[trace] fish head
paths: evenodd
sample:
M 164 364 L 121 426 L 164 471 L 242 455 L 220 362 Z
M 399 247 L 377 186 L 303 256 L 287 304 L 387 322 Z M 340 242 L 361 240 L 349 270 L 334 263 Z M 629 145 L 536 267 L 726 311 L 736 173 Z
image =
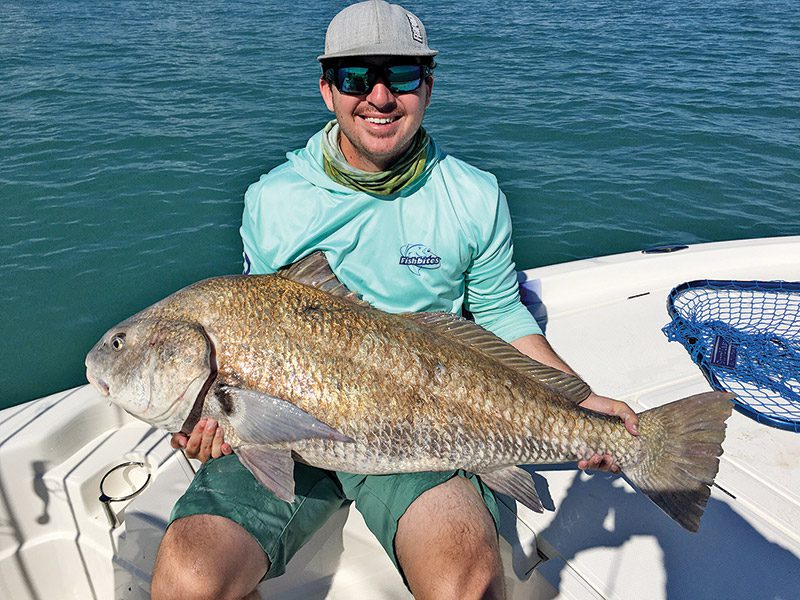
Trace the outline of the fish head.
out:
M 206 383 L 211 381 L 216 373 L 213 342 L 201 324 L 163 318 L 142 318 L 132 317 L 111 329 L 99 340 L 88 354 L 85 361 L 87 380 L 104 396 L 130 414 L 155 426 L 173 432 L 180 431 L 200 394 L 206 393 Z

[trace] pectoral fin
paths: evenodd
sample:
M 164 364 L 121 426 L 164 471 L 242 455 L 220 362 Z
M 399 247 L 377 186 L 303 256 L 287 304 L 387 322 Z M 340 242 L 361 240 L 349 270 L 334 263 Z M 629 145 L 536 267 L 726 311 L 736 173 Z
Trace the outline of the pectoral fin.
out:
M 543 512 L 543 506 L 534 486 L 531 475 L 527 471 L 515 466 L 511 466 L 489 473 L 481 473 L 480 477 L 489 487 L 496 491 L 507 495 L 534 511 L 539 513 Z
M 245 444 L 260 444 L 273 445 L 308 439 L 323 439 L 341 442 L 353 442 L 353 439 L 328 426 L 290 402 L 256 391 L 233 387 L 223 387 L 220 392 L 225 394 L 230 407 L 227 419 L 235 429 L 237 434 Z
M 289 503 L 294 502 L 294 482 L 293 475 L 294 463 L 290 450 L 268 448 L 254 445 L 242 445 L 235 450 L 240 460 L 257 479 L 278 498 Z

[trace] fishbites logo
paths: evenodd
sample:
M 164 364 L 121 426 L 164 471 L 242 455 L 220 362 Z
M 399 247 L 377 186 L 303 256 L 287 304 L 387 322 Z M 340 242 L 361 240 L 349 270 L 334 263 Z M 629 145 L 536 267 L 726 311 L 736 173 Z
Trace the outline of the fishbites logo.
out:
M 399 264 L 407 266 L 412 273 L 419 276 L 422 269 L 439 269 L 441 262 L 441 258 L 437 256 L 427 247 L 422 244 L 406 244 L 400 249 L 401 255 Z

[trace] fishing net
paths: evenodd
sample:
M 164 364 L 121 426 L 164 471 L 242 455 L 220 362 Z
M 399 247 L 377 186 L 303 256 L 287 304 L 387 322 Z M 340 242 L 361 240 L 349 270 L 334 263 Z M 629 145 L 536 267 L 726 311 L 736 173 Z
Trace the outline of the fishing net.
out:
M 735 393 L 737 409 L 760 422 L 800 433 L 800 283 L 776 281 L 727 281 L 703 280 L 685 283 L 672 290 L 666 303 L 672 321 L 662 329 L 670 340 L 681 342 L 714 388 Z

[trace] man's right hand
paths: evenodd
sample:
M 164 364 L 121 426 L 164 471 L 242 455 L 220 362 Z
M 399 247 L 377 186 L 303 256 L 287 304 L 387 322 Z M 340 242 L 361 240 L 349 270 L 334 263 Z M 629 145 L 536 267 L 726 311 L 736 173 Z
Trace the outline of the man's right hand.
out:
M 172 434 L 171 445 L 174 449 L 183 448 L 189 458 L 196 459 L 204 463 L 211 458 L 218 458 L 222 456 L 231 454 L 233 450 L 231 446 L 224 441 L 224 435 L 222 429 L 215 420 L 204 417 L 200 419 L 188 437 L 182 433 Z

